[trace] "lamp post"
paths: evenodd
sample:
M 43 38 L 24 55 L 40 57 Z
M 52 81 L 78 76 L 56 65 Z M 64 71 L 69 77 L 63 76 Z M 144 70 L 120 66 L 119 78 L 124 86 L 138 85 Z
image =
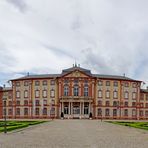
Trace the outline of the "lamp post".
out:
M 7 98 L 6 95 L 6 91 L 3 95 L 3 99 L 4 109 L 4 132 L 6 135 L 7 131 L 7 125 L 6 114 L 7 116 L 6 109 L 6 102 Z M 5 84 L 4 87 L 2 88 L 5 88 Z

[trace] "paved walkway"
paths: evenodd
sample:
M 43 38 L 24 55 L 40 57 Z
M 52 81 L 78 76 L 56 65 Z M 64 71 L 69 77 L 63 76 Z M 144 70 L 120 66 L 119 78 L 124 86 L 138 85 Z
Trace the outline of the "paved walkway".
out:
M 2 133 L 0 135 L 0 148 L 148 148 L 148 131 L 126 127 L 109 123 L 97 121 L 98 120 L 55 120 L 50 122 L 35 126 L 18 132 L 15 132 L 7 134 L 6 135 Z

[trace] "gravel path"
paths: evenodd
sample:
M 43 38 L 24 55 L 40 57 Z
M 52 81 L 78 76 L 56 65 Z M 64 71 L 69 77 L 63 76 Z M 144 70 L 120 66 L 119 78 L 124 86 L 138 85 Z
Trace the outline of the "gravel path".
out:
M 50 122 L 39 125 L 17 132 L 10 133 L 5 135 L 6 134 L 1 133 L 0 136 L 0 148 L 148 148 L 148 131 L 121 126 L 95 120 L 55 120 Z

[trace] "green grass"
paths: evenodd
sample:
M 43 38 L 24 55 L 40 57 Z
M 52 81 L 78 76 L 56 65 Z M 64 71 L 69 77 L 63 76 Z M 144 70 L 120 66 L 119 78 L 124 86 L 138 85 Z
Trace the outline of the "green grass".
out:
M 47 121 L 7 121 L 7 130 L 8 132 L 14 130 L 23 128 L 34 125 L 39 124 L 46 122 Z M 4 130 L 4 121 L 0 121 L 0 132 L 3 132 Z
M 131 127 L 137 128 L 141 129 L 148 130 L 148 122 L 131 122 L 117 121 L 107 121 L 107 122 L 121 125 Z

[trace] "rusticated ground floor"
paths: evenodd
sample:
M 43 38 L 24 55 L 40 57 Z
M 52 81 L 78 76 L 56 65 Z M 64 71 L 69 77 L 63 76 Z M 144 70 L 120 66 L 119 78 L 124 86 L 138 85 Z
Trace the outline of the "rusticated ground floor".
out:
M 148 144 L 148 131 L 140 130 L 141 129 L 131 128 L 127 127 L 113 124 L 99 121 L 100 120 L 54 120 L 49 122 L 29 128 L 16 132 L 6 134 L 0 133 L 0 148 L 48 148 L 102 148 L 126 148 L 124 147 L 133 148 L 147 148 Z

